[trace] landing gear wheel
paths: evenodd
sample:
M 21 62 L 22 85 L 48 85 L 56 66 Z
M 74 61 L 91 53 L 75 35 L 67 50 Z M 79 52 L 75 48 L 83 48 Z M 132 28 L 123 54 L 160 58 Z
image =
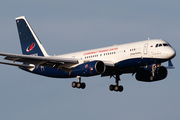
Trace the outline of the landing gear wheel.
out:
M 115 79 L 116 84 L 114 85 L 111 84 L 109 87 L 110 92 L 111 91 L 122 92 L 123 90 L 124 89 L 122 85 L 119 86 L 120 77 L 118 77 L 122 74 L 116 74 L 116 76 L 113 76 Z
M 81 88 L 81 83 L 79 81 L 77 84 L 77 88 Z
M 124 88 L 123 87 L 122 85 L 118 86 L 116 85 L 112 85 L 112 83 L 109 87 L 110 92 L 111 91 L 114 91 L 119 92 L 117 91 L 122 92 Z
M 152 75 L 150 78 L 151 82 L 154 78 Z
M 81 89 L 80 88 L 84 89 L 86 86 L 87 85 L 83 82 L 82 84 L 81 81 L 81 77 L 79 76 L 77 76 L 78 80 L 78 82 L 73 81 L 72 83 L 72 87 L 75 88 Z
M 83 90 L 86 86 L 86 85 L 83 81 L 83 83 L 81 83 L 81 87 Z
M 74 80 L 74 82 L 72 82 L 72 86 L 74 89 L 77 85 L 77 84 Z
M 111 84 L 109 87 L 109 90 L 112 91 L 114 90 L 114 85 Z
M 119 90 L 119 86 L 115 85 L 117 86 L 114 86 L 114 91 L 118 92 Z
M 122 85 L 121 84 L 118 88 L 119 92 L 122 92 L 123 90 L 124 89 Z

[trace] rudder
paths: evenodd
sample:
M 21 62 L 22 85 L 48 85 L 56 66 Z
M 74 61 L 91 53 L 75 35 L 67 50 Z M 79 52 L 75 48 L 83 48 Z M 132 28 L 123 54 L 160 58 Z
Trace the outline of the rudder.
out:
M 24 16 L 22 16 L 17 18 L 16 19 L 16 20 L 18 31 L 19 36 L 21 45 L 22 53 L 26 55 L 30 55 L 43 56 L 48 56 L 48 55 L 41 43 L 38 39 L 36 35 L 28 22 Z

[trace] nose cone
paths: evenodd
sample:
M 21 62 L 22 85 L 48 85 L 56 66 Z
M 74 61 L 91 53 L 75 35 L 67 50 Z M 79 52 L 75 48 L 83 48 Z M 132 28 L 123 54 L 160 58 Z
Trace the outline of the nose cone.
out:
M 168 59 L 171 59 L 175 57 L 176 56 L 176 52 L 175 49 L 171 48 L 167 50 L 166 54 L 168 55 Z

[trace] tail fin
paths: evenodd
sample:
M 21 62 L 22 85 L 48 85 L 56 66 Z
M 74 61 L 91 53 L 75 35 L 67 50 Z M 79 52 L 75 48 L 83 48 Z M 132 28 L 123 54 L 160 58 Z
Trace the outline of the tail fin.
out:
M 26 55 L 30 55 L 43 56 L 48 56 L 48 55 L 41 43 L 38 39 L 36 35 L 28 22 L 24 16 L 22 16 L 17 18 L 16 19 L 16 20 L 18 31 L 19 36 L 21 45 L 22 53 Z

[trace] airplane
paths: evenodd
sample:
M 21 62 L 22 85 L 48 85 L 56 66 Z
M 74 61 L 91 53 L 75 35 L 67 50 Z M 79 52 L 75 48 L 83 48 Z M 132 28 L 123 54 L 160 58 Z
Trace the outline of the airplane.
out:
M 48 55 L 32 28 L 25 17 L 21 16 L 16 18 L 16 22 L 22 51 L 22 54 L 4 53 L 0 52 L 0 56 L 5 56 L 4 59 L 12 61 L 12 63 L 8 62 L 0 62 L 2 64 L 10 65 L 19 67 L 19 68 L 28 72 L 48 77 L 59 78 L 73 78 L 77 77 L 78 81 L 72 82 L 72 87 L 75 88 L 84 89 L 87 85 L 83 82 L 81 82 L 81 77 L 87 77 L 99 75 L 103 77 L 107 76 L 115 78 L 115 85 L 111 84 L 109 87 L 110 91 L 122 92 L 124 88 L 122 85 L 119 85 L 120 77 L 122 74 L 131 73 L 132 75 L 136 74 L 135 77 L 138 81 L 147 82 L 152 82 L 162 80 L 166 78 L 168 73 L 167 69 L 175 68 L 171 61 L 176 55 L 175 49 L 167 42 L 161 39 L 150 39 L 142 41 L 125 44 L 117 45 L 89 50 L 60 55 L 54 56 Z M 160 65 L 163 63 L 168 61 L 168 65 L 167 67 Z M 20 62 L 23 64 L 18 64 L 14 62 Z

